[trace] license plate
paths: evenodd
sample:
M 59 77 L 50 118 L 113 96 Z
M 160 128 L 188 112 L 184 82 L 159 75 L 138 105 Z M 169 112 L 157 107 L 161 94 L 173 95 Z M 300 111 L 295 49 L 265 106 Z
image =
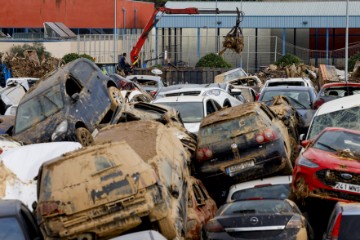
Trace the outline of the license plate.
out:
M 236 164 L 226 168 L 226 173 L 230 175 L 231 177 L 232 173 L 240 171 L 247 168 L 252 167 L 255 165 L 253 160 L 249 161 L 248 161 L 238 164 Z
M 349 184 L 347 183 L 337 182 L 335 186 L 333 188 L 335 189 L 347 191 L 351 192 L 360 193 L 360 185 Z

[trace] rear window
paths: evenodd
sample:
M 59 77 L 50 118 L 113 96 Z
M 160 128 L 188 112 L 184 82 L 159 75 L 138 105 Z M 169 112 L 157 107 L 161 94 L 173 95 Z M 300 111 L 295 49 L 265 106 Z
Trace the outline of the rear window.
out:
M 195 123 L 199 122 L 203 119 L 204 115 L 203 103 L 201 102 L 161 102 L 156 104 L 160 104 L 172 107 L 179 111 L 181 117 L 184 123 Z
M 269 199 L 284 199 L 288 198 L 290 192 L 290 188 L 289 184 L 280 184 L 276 185 L 272 185 L 260 187 L 256 187 L 237 191 L 231 196 L 231 200 L 239 200 L 254 199 L 258 198 Z
M 288 97 L 293 107 L 299 109 L 307 109 L 311 108 L 311 102 L 310 95 L 308 91 L 298 91 L 290 89 L 291 90 L 287 91 L 284 89 L 285 90 L 271 91 L 267 91 L 263 93 L 263 95 L 260 100 L 264 102 L 269 106 L 272 102 L 272 98 L 276 96 L 282 95 Z
M 311 125 L 309 131 L 307 139 L 311 139 L 317 136 L 321 131 L 327 127 L 339 127 L 351 129 L 356 130 L 360 130 L 360 108 L 359 106 L 351 108 L 337 111 L 321 115 L 315 116 Z
M 25 240 L 25 238 L 21 228 L 16 218 L 11 217 L 7 217 L 5 218 L 0 218 L 0 239 L 8 239 Z
M 292 82 L 286 81 L 281 81 L 277 82 L 270 82 L 269 81 L 268 86 L 305 86 L 305 83 L 301 81 L 290 81 Z
M 250 113 L 239 118 L 233 119 L 212 124 L 204 127 L 200 129 L 201 143 L 204 144 L 213 143 L 212 137 L 215 137 L 218 141 L 219 135 L 223 139 L 228 139 L 233 138 L 240 135 L 259 130 L 266 127 L 266 125 L 264 121 L 258 114 L 254 113 Z
M 359 94 L 360 92 L 360 86 L 356 87 L 350 87 L 343 86 L 339 87 L 331 87 L 324 89 L 324 90 L 321 94 L 321 96 L 334 96 L 343 97 L 345 96 Z
M 287 202 L 280 200 L 253 200 L 251 201 L 241 201 L 228 204 L 224 209 L 222 213 L 222 215 L 229 215 L 244 214 L 251 213 L 257 214 L 261 214 L 284 213 L 291 213 L 293 212 L 291 207 Z

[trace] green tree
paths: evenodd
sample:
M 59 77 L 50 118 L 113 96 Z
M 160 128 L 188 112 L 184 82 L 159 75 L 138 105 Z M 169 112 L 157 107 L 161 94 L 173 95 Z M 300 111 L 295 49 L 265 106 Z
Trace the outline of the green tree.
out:
M 62 58 L 62 59 L 64 62 L 66 64 L 76 59 L 81 58 L 86 58 L 94 62 L 94 58 L 91 56 L 87 54 L 80 54 L 80 55 L 76 53 L 69 53 L 65 55 Z
M 27 50 L 34 50 L 36 51 L 39 58 L 45 56 L 43 57 L 47 58 L 51 57 L 51 53 L 47 51 L 46 50 L 45 45 L 44 47 L 43 43 L 34 43 L 31 45 L 29 44 L 17 45 L 10 48 L 10 54 L 12 55 L 16 55 L 20 57 L 24 57 L 24 52 Z
M 302 62 L 300 58 L 294 55 L 290 54 L 285 54 L 287 55 L 282 56 L 279 60 L 275 62 L 275 65 L 282 67 L 294 64 L 297 65 L 298 65 Z
M 360 60 L 360 52 L 359 52 L 355 54 L 349 58 L 348 63 L 348 71 L 353 71 L 354 65 L 355 67 L 356 62 Z
M 214 53 L 209 53 L 211 54 L 208 54 L 203 57 L 197 62 L 196 67 L 204 67 L 221 68 L 230 68 L 231 66 L 232 65 L 227 62 L 220 56 Z

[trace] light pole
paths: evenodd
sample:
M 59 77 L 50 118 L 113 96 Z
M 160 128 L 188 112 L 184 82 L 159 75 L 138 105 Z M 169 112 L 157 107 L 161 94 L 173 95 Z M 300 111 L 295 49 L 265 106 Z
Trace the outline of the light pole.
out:
M 114 0 L 114 29 L 113 33 L 114 33 L 113 35 L 114 41 L 113 52 L 115 65 L 117 62 L 117 48 L 116 44 L 117 36 L 117 0 Z
M 346 34 L 345 47 L 345 78 L 346 84 L 348 81 L 348 48 L 349 36 L 348 38 L 349 32 L 349 15 L 348 10 L 349 0 L 346 0 L 346 31 L 345 36 Z

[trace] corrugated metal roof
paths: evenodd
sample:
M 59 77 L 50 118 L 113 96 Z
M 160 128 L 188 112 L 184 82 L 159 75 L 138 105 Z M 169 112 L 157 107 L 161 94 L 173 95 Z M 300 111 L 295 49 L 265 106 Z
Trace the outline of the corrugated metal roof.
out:
M 346 2 L 342 1 L 290 2 L 211 2 L 172 2 L 170 1 L 166 3 L 166 7 L 171 8 L 182 8 L 195 7 L 199 9 L 216 9 L 216 7 L 220 10 L 236 10 L 236 6 L 246 14 L 241 25 L 242 28 L 345 28 Z M 236 14 L 219 14 L 217 15 L 165 15 L 161 18 L 156 27 L 161 28 L 194 28 L 206 26 L 212 28 L 216 27 L 231 28 L 234 24 L 236 20 Z M 349 27 L 354 28 L 360 28 L 360 1 L 349 1 Z

